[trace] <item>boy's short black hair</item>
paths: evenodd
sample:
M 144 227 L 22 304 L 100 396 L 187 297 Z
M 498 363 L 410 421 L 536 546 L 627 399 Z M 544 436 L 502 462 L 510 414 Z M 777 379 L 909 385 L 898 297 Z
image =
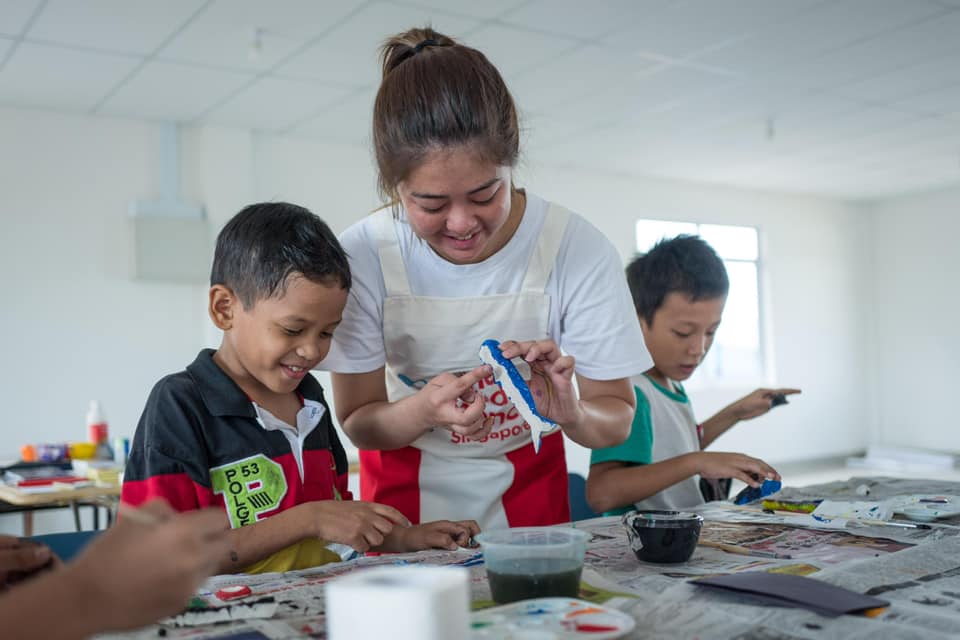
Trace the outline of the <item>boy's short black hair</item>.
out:
M 211 286 L 220 284 L 232 289 L 248 311 L 258 301 L 285 292 L 288 276 L 297 273 L 314 282 L 337 283 L 344 289 L 349 289 L 352 282 L 347 256 L 337 239 L 326 223 L 306 208 L 285 202 L 269 202 L 249 205 L 228 221 L 218 235 L 211 273 Z
M 671 239 L 662 239 L 648 252 L 633 259 L 626 268 L 627 281 L 638 315 L 651 325 L 656 310 L 660 308 L 669 293 L 678 292 L 685 294 L 693 301 L 697 301 L 726 296 L 729 289 L 729 281 L 724 264 L 712 247 L 697 235 L 679 235 Z

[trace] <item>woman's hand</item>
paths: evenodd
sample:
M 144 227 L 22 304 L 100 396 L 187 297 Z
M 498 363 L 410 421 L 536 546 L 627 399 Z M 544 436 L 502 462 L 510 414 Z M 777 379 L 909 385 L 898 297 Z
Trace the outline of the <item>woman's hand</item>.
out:
M 451 373 L 444 373 L 430 380 L 417 394 L 420 405 L 421 420 L 426 424 L 442 426 L 463 436 L 478 439 L 489 433 L 493 420 L 484 416 L 485 402 L 484 396 L 473 388 L 478 382 L 491 375 L 491 368 L 487 365 L 482 365 L 459 376 Z
M 557 344 L 552 340 L 543 340 L 519 342 L 510 340 L 501 343 L 500 348 L 504 358 L 511 359 L 519 356 L 530 365 L 532 375 L 528 383 L 539 413 L 561 425 L 571 425 L 580 424 L 583 420 L 583 411 L 573 386 L 575 359 L 571 356 L 562 354 Z

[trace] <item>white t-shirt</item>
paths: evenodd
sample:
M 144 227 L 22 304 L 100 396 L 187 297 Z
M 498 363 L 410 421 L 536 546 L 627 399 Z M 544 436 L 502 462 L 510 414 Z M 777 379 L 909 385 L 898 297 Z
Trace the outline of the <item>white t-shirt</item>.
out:
M 619 255 L 608 239 L 579 215 L 571 214 L 546 290 L 550 298 L 549 337 L 576 360 L 577 374 L 602 381 L 633 376 L 652 367 L 632 303 Z M 458 297 L 493 295 L 520 292 L 526 266 L 535 248 L 549 203 L 528 192 L 524 216 L 513 237 L 500 251 L 480 263 L 456 265 L 437 255 L 429 245 L 414 234 L 401 207 L 399 221 L 399 246 L 413 296 Z M 338 373 L 361 373 L 376 370 L 386 363 L 382 326 L 383 301 L 386 293 L 372 217 L 368 216 L 344 231 L 339 240 L 348 255 L 354 281 L 341 323 L 334 333 L 332 348 L 320 367 Z M 464 323 L 481 323 L 483 318 L 463 318 Z M 465 349 L 478 350 L 480 345 L 464 345 Z
M 672 391 L 659 385 L 646 376 L 633 377 L 633 384 L 641 391 L 648 401 L 653 434 L 651 462 L 659 462 L 701 450 L 696 421 L 691 404 L 682 387 L 671 382 Z M 693 475 L 634 505 L 641 510 L 680 510 L 694 508 L 705 503 L 700 488 L 700 475 Z

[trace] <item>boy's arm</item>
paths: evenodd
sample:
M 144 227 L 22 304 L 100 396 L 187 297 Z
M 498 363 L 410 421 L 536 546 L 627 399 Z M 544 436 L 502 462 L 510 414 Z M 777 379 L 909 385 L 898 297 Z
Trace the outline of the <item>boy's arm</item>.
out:
M 601 513 L 615 510 L 647 497 L 672 484 L 668 483 L 657 489 L 654 476 L 643 476 L 643 485 L 653 479 L 648 491 L 627 484 L 633 476 L 632 470 L 641 470 L 652 463 L 653 437 L 653 427 L 649 401 L 638 387 L 633 387 L 636 402 L 636 406 L 628 437 L 625 442 L 614 447 L 596 449 L 591 452 L 591 465 L 586 484 L 586 500 L 593 510 Z M 617 482 L 624 483 L 618 486 Z
M 772 408 L 774 396 L 779 395 L 785 396 L 800 393 L 800 389 L 784 388 L 774 389 L 760 388 L 718 411 L 715 415 L 702 423 L 701 449 L 705 449 L 721 435 L 740 421 L 754 418 L 766 413 Z
M 385 538 L 384 542 L 372 550 L 380 552 L 395 553 L 411 552 L 429 549 L 440 549 L 455 550 L 459 547 L 472 548 L 476 546 L 472 539 L 481 532 L 479 526 L 474 520 L 456 521 L 441 520 L 405 527 L 395 527 Z
M 700 452 L 683 454 L 657 463 L 630 466 L 622 462 L 611 461 L 592 465 L 587 484 L 587 500 L 594 510 L 600 512 L 614 511 L 650 497 L 696 474 L 706 478 L 736 478 L 753 487 L 759 487 L 764 478 L 780 480 L 780 476 L 775 469 L 763 461 L 740 453 Z
M 779 478 L 779 474 L 763 461 L 742 454 L 691 452 L 658 462 L 652 462 L 653 428 L 649 402 L 643 393 L 635 387 L 637 406 L 629 437 L 622 446 L 592 451 L 591 465 L 586 488 L 587 500 L 593 510 L 602 513 L 623 508 L 650 497 L 696 474 L 709 478 L 728 477 L 738 478 L 753 486 L 760 484 L 751 476 Z
M 603 462 L 591 465 L 586 488 L 587 501 L 593 510 L 599 513 L 613 511 L 650 497 L 676 484 L 697 473 L 695 454 L 686 454 L 653 464 L 629 465 L 624 462 L 613 461 Z
M 410 526 L 409 521 L 396 509 L 383 504 L 345 500 L 322 500 L 303 503 L 260 521 L 230 530 L 230 546 L 227 554 L 220 558 L 218 573 L 235 573 L 291 545 L 308 538 L 314 538 L 347 545 L 362 553 L 382 544 L 396 526 Z
M 361 552 L 383 542 L 383 537 L 393 528 L 394 523 L 409 524 L 406 518 L 392 507 L 371 503 L 362 503 L 349 500 L 323 500 L 303 503 L 254 523 L 232 529 L 227 534 L 229 545 L 227 552 L 217 559 L 217 573 L 236 573 L 304 539 L 313 538 L 346 544 Z M 132 506 L 156 497 L 165 497 L 178 512 L 200 508 L 201 504 L 217 504 L 209 487 L 197 487 L 187 472 L 164 474 L 156 473 L 158 469 L 172 468 L 179 462 L 147 446 L 144 450 L 149 463 L 143 466 L 147 474 L 142 480 L 124 481 L 123 502 Z
M 0 593 L 0 618 L 5 636 L 28 640 L 70 640 L 90 637 L 94 633 L 138 628 L 181 610 L 189 596 L 214 569 L 211 559 L 225 548 L 226 520 L 221 511 L 209 510 L 177 515 L 161 501 L 153 501 L 135 514 L 129 514 L 100 535 L 72 562 Z

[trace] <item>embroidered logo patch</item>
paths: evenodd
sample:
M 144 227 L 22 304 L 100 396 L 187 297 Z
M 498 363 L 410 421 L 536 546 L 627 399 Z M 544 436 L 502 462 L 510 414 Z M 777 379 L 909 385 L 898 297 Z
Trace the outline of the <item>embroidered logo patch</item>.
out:
M 260 520 L 262 515 L 278 508 L 288 489 L 282 467 L 261 453 L 253 456 L 210 469 L 211 482 L 214 493 L 223 495 L 227 513 L 232 528 L 237 528 Z

